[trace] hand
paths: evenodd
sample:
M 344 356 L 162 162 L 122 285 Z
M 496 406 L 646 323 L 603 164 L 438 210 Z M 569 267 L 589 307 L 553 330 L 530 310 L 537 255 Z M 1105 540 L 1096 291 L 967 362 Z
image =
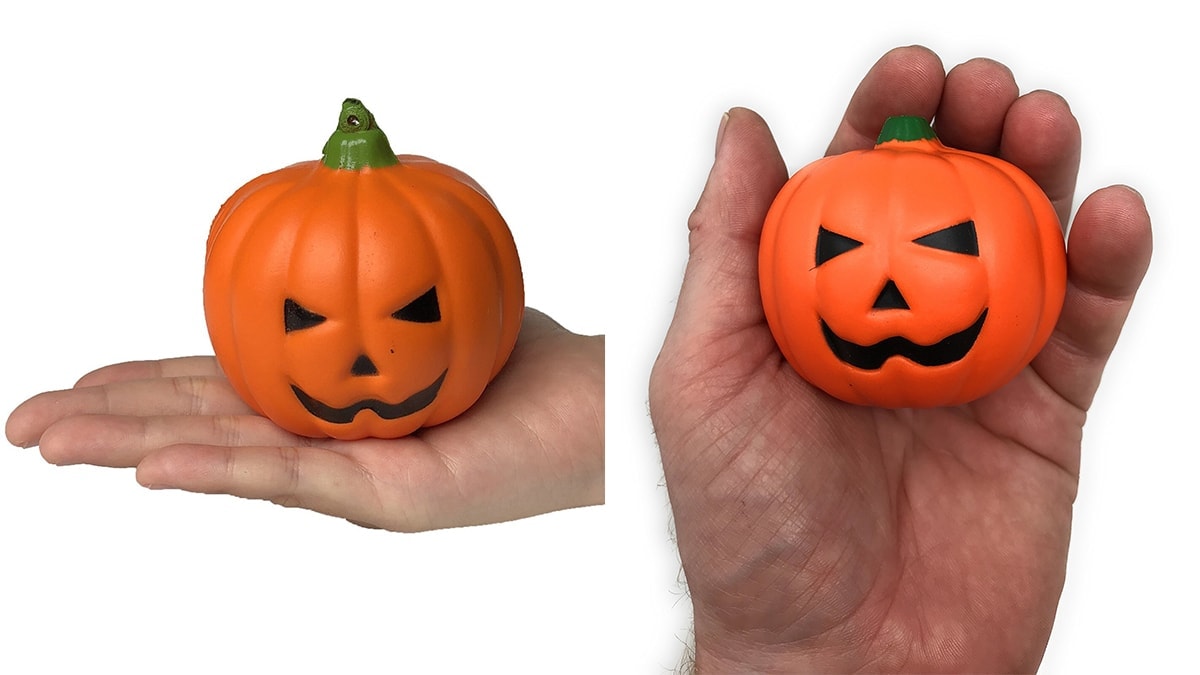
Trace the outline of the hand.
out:
M 650 380 L 650 410 L 659 442 L 681 558 L 694 608 L 696 666 L 701 673 L 847 671 L 991 672 L 1035 669 L 1042 657 L 1063 585 L 1073 500 L 1077 490 L 1082 426 L 1102 372 L 1148 264 L 1152 247 L 1149 218 L 1139 194 L 1122 186 L 1094 192 L 1080 207 L 1068 240 L 1069 282 L 1063 313 L 1047 346 L 1015 380 L 990 396 L 958 408 L 889 410 L 847 405 L 806 384 L 783 359 L 765 323 L 758 289 L 756 248 L 766 211 L 788 174 L 765 122 L 750 110 L 734 109 L 722 123 L 714 166 L 690 223 L 690 256 L 673 321 Z M 916 47 L 890 51 L 871 69 L 852 98 L 828 153 L 871 147 L 885 118 L 896 113 L 936 117 L 936 131 L 946 145 L 1002 156 L 1030 174 L 1048 194 L 1064 224 L 1069 217 L 1080 152 L 1080 130 L 1065 101 L 1043 90 L 1020 96 L 1011 72 L 995 61 L 972 60 L 946 73 L 935 53 Z
M 254 413 L 237 396 L 211 356 L 112 365 L 84 376 L 73 389 L 41 394 L 20 405 L 8 419 L 6 434 L 11 443 L 22 446 L 39 444 L 44 458 L 55 464 L 85 463 L 116 467 L 137 467 L 137 480 L 148 487 L 230 494 L 314 510 L 365 525 L 404 532 L 504 521 L 560 509 L 603 503 L 604 495 L 604 338 L 574 335 L 537 310 L 527 309 L 517 345 L 508 363 L 473 407 L 452 421 L 397 440 L 335 441 L 294 436 Z

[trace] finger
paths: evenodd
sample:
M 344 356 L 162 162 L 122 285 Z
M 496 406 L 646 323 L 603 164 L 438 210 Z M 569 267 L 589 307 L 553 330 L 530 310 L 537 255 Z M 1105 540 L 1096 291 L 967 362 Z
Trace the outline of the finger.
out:
M 77 415 L 54 423 L 41 435 L 40 452 L 47 461 L 56 465 L 87 464 L 110 467 L 134 467 L 152 451 L 168 446 L 183 443 L 230 446 L 290 444 L 301 442 L 298 437 L 283 430 L 265 418 L 255 415 L 169 416 L 148 417 L 101 415 Z
M 1063 309 L 1058 324 L 1047 345 L 1033 363 L 1035 371 L 1051 388 L 1080 409 L 1086 410 L 1091 404 L 1105 364 L 1116 343 L 1139 286 L 1150 262 L 1152 246 L 1151 222 L 1143 200 L 1138 193 L 1128 187 L 1116 186 L 1095 192 L 1081 204 L 1068 240 L 1068 287 Z
M 875 145 L 884 121 L 889 117 L 897 115 L 916 115 L 932 121 L 942 95 L 945 73 L 942 63 L 935 53 L 924 47 L 912 46 L 893 49 L 880 58 L 868 72 L 852 96 L 842 120 L 827 150 L 826 155 L 840 154 L 851 150 L 871 148 Z
M 197 376 L 201 377 L 218 376 L 221 372 L 214 357 L 208 356 L 194 356 L 155 360 L 135 361 L 106 366 L 93 371 L 83 376 L 74 386 L 78 388 L 131 380 Z
M 947 75 L 936 117 L 935 127 L 940 140 L 948 146 L 979 153 L 994 155 L 999 151 L 1006 115 L 1018 97 L 1019 91 L 1011 70 L 999 62 L 980 58 L 971 60 L 952 68 Z
M 6 436 L 11 443 L 24 447 L 35 445 L 48 427 L 58 421 L 72 416 L 92 414 L 142 416 L 171 415 L 231 415 L 252 414 L 251 410 L 238 396 L 223 377 L 177 377 L 168 379 L 135 380 L 39 394 L 18 406 L 10 416 L 6 425 Z
M 202 445 L 176 445 L 151 453 L 137 466 L 137 480 L 144 486 L 157 489 L 172 488 L 207 494 L 226 494 L 251 499 L 265 500 L 285 506 L 303 508 L 361 523 L 386 526 L 390 529 L 427 529 L 421 525 L 429 520 L 419 514 L 403 517 L 387 516 L 372 475 L 351 457 L 325 448 L 282 446 L 225 447 Z M 399 487 L 388 486 L 390 507 L 394 509 Z
M 738 108 L 729 111 L 718 134 L 716 159 L 696 209 L 688 220 L 690 251 L 675 312 L 649 381 L 649 404 L 660 428 L 673 426 L 665 419 L 678 415 L 704 414 L 673 404 L 685 397 L 687 390 L 699 384 L 706 389 L 698 400 L 706 405 L 720 390 L 733 391 L 760 369 L 764 361 L 779 353 L 765 323 L 758 281 L 758 245 L 765 217 L 772 201 L 787 180 L 786 167 L 766 123 L 753 111 Z M 694 423 L 690 419 L 679 423 L 686 427 Z
M 671 330 L 677 334 L 720 336 L 763 320 L 757 275 L 757 250 L 764 219 L 772 201 L 787 179 L 787 170 L 769 129 L 761 117 L 749 109 L 736 108 L 728 112 L 720 132 L 715 162 L 696 208 L 689 220 L 689 257 Z
M 1036 181 L 1052 202 L 1064 229 L 1069 219 L 1080 161 L 1081 141 L 1080 127 L 1064 98 L 1051 92 L 1035 91 L 1019 98 L 1012 105 L 1005 120 L 999 156 L 1020 168 Z

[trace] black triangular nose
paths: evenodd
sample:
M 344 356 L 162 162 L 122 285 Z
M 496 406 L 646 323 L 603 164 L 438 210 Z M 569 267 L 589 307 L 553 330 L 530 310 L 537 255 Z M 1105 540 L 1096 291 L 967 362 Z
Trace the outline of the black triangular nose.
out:
M 884 286 L 873 305 L 873 309 L 909 309 L 909 307 L 900 291 L 894 281 L 889 279 Z
M 364 354 L 359 356 L 353 364 L 351 370 L 352 375 L 357 376 L 369 376 L 378 375 L 378 371 L 374 363 Z

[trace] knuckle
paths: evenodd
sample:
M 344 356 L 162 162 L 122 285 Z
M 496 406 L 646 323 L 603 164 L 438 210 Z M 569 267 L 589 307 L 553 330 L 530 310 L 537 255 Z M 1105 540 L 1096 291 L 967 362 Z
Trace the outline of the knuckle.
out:
M 192 377 L 178 377 L 170 379 L 175 397 L 183 404 L 188 415 L 198 415 L 202 413 L 204 407 L 203 402 L 203 384 Z
M 294 447 L 280 447 L 279 454 L 281 464 L 279 492 L 280 496 L 276 498 L 277 503 L 288 502 L 283 505 L 300 506 L 299 494 L 302 483 L 302 470 L 301 453 L 299 449 Z

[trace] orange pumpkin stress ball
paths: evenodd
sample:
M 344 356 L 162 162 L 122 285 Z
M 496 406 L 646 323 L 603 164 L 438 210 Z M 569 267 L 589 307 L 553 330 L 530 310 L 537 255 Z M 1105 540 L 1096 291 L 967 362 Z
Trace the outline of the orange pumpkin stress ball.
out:
M 250 406 L 285 429 L 304 436 L 349 439 L 368 437 L 394 438 L 452 419 L 472 406 L 509 357 L 517 338 L 524 307 L 522 275 L 512 235 L 488 196 L 471 178 L 452 168 L 422 157 L 394 154 L 370 112 L 358 100 L 344 102 L 338 126 L 324 148 L 324 157 L 260 176 L 233 193 L 217 213 L 208 238 L 204 280 L 204 309 L 215 355 L 233 387 Z
M 1063 233 L 1054 208 L 1035 182 L 1018 168 L 994 157 L 944 147 L 924 118 L 895 116 L 886 122 L 875 148 L 824 158 L 805 167 L 788 181 L 768 212 L 760 245 L 760 285 L 767 322 L 786 359 L 806 380 L 845 402 L 886 407 L 931 407 L 967 403 L 1002 387 L 1030 362 L 1047 341 L 1060 313 L 1065 293 L 1066 267 Z

